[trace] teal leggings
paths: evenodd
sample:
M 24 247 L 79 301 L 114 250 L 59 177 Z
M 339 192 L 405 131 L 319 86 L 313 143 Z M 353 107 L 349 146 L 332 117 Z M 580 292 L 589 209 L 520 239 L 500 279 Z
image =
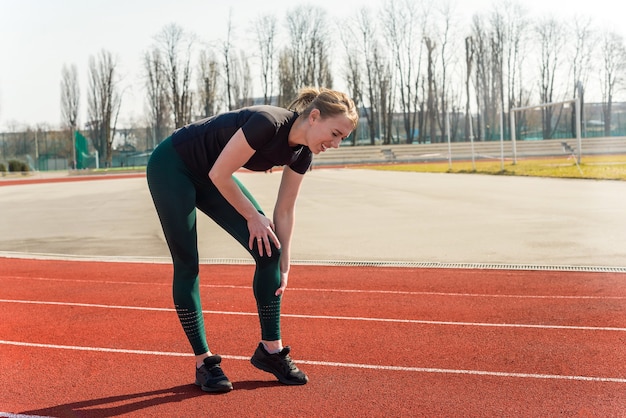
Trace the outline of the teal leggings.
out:
M 203 354 L 210 350 L 207 343 L 199 287 L 199 263 L 196 222 L 196 207 L 206 214 L 240 243 L 254 258 L 256 265 L 253 281 L 253 287 L 261 328 L 261 339 L 271 341 L 280 339 L 280 312 L 281 298 L 274 295 L 280 285 L 279 250 L 272 244 L 271 256 L 260 256 L 256 247 L 250 250 L 248 244 L 250 235 L 245 218 L 230 205 L 208 178 L 199 178 L 191 173 L 180 158 L 172 144 L 171 138 L 167 138 L 155 149 L 148 163 L 147 170 L 147 180 L 156 210 L 160 220 L 173 262 L 173 297 L 178 317 L 195 354 Z M 258 210 L 263 213 L 257 202 L 239 181 L 235 179 L 240 188 Z

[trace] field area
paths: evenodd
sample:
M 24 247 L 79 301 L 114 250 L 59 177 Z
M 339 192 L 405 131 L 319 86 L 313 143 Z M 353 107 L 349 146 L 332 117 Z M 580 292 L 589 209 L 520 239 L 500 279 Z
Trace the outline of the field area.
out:
M 477 160 L 474 164 L 470 161 L 456 161 L 451 164 L 444 162 L 397 164 L 375 165 L 370 169 L 416 172 L 445 173 L 469 173 L 499 175 L 526 176 L 560 178 L 594 179 L 613 180 L 626 180 L 626 155 L 606 155 L 604 156 L 587 156 L 583 158 L 579 166 L 573 157 L 519 159 L 515 165 L 512 160 L 505 160 L 503 165 L 500 160 Z
M 328 165 L 307 173 L 298 202 L 298 222 L 293 243 L 289 287 L 281 307 L 284 342 L 293 348 L 294 359 L 311 380 L 306 386 L 288 387 L 250 365 L 250 357 L 258 342 L 258 315 L 251 285 L 255 268 L 242 257 L 249 255 L 206 215 L 197 218 L 203 310 L 212 349 L 222 356 L 224 369 L 234 386 L 233 392 L 212 397 L 194 385 L 194 359 L 172 304 L 170 257 L 141 166 L 138 172 L 35 173 L 0 179 L 0 231 L 0 383 L 0 418 L 194 416 L 278 416 L 282 417 L 529 416 L 626 416 L 626 221 L 626 182 L 567 179 L 510 175 L 479 175 L 370 170 L 376 164 L 350 163 L 346 168 Z M 237 176 L 264 208 L 272 208 L 282 176 L 280 172 L 241 172 Z M 565 158 L 535 161 L 545 164 L 575 164 Z M 455 170 L 465 163 L 460 158 L 451 164 Z M 429 165 L 448 171 L 448 163 Z

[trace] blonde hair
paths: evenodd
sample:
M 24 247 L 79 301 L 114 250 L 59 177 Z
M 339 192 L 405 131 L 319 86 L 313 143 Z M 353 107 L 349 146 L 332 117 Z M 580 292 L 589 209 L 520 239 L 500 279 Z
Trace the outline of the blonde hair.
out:
M 323 88 L 305 87 L 299 91 L 298 95 L 291 103 L 288 108 L 295 111 L 301 115 L 307 117 L 313 109 L 318 109 L 322 118 L 331 117 L 339 115 L 344 115 L 353 123 L 353 129 L 356 128 L 359 117 L 355 104 L 345 93 L 329 89 Z

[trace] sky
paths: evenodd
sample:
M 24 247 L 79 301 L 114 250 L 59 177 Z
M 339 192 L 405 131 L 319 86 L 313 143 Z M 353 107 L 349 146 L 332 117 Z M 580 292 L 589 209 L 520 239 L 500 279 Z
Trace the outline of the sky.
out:
M 154 44 L 154 36 L 169 24 L 174 23 L 197 35 L 200 41 L 208 42 L 224 39 L 228 20 L 231 15 L 236 36 L 244 37 L 253 32 L 250 24 L 256 17 L 270 13 L 277 15 L 279 24 L 283 23 L 286 12 L 301 4 L 322 7 L 333 20 L 347 19 L 355 10 L 365 6 L 377 11 L 390 0 L 362 0 L 355 2 L 332 0 L 299 1 L 295 0 L 232 0 L 228 1 L 184 0 L 0 0 L 0 131 L 39 125 L 58 127 L 61 121 L 60 91 L 61 73 L 64 65 L 77 65 L 81 94 L 81 110 L 79 123 L 85 120 L 88 83 L 87 79 L 89 58 L 104 50 L 110 51 L 117 59 L 123 95 L 120 123 L 127 124 L 142 120 L 144 112 L 141 74 L 142 68 L 141 61 L 143 54 Z M 597 24 L 618 28 L 626 34 L 626 30 L 620 20 L 624 17 L 613 5 L 615 0 L 570 0 L 566 1 L 518 0 L 533 14 L 540 15 L 551 14 L 557 17 L 574 14 L 591 16 Z M 471 14 L 489 11 L 495 0 L 451 0 L 455 6 L 461 22 L 468 21 Z

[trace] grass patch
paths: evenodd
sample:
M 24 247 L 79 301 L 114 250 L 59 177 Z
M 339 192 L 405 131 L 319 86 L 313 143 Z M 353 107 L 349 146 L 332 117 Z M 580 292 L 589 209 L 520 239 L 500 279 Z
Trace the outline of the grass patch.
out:
M 477 160 L 473 166 L 471 161 L 453 161 L 451 167 L 448 162 L 396 164 L 390 164 L 369 166 L 365 168 L 379 170 L 442 173 L 468 173 L 498 175 L 526 176 L 560 178 L 596 179 L 613 180 L 626 180 L 626 155 L 610 155 L 606 156 L 583 156 L 580 166 L 576 165 L 576 160 L 572 157 L 525 159 L 518 159 L 517 164 L 513 164 L 512 160 L 505 160 L 503 168 L 500 160 Z

